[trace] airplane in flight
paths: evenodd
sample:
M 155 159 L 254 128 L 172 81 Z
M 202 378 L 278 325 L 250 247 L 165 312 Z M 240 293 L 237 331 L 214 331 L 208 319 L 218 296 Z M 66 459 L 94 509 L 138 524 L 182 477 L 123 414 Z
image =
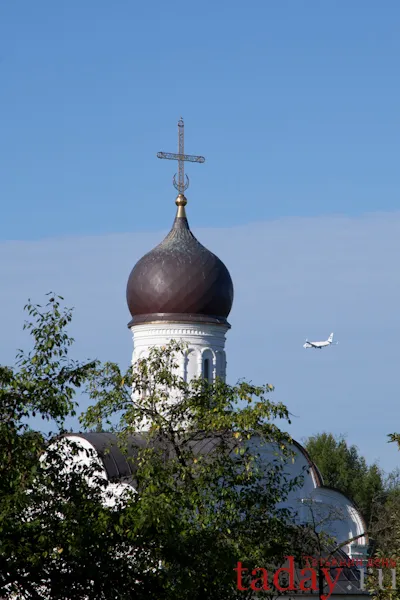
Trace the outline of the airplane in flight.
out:
M 339 342 L 333 342 L 333 338 L 334 334 L 332 332 L 326 341 L 310 342 L 307 339 L 303 347 L 306 348 L 316 348 L 321 349 L 324 347 L 329 346 L 332 344 L 336 344 Z

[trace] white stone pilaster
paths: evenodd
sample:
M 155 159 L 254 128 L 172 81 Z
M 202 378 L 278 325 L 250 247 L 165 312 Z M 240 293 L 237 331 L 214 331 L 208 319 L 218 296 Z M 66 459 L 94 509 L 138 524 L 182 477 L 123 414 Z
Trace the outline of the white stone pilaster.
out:
M 172 339 L 187 344 L 187 356 L 178 358 L 179 364 L 179 372 L 185 381 L 189 382 L 192 378 L 202 376 L 203 372 L 204 361 L 208 358 L 210 371 L 210 379 L 215 380 L 217 376 L 225 381 L 226 373 L 225 336 L 229 328 L 227 325 L 215 324 L 173 323 L 145 323 L 132 326 L 133 346 L 132 364 L 148 355 L 151 348 L 166 346 Z

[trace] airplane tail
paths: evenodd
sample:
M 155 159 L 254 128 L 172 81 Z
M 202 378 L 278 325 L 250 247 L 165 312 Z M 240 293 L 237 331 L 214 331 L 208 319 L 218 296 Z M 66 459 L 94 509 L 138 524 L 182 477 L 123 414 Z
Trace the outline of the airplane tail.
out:
M 331 343 L 333 342 L 333 339 L 334 333 L 331 333 L 328 339 L 328 342 Z

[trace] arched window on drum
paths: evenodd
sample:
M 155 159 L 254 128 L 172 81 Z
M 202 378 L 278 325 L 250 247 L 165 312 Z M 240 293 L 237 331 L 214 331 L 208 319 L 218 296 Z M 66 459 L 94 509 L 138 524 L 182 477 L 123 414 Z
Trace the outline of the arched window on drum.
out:
M 208 358 L 203 358 L 203 371 L 202 375 L 203 379 L 204 379 L 210 382 L 211 380 L 211 368 L 210 359 Z
M 213 382 L 214 378 L 214 368 L 215 368 L 212 351 L 209 349 L 205 349 L 202 354 L 201 371 L 201 375 L 203 379 L 211 383 Z

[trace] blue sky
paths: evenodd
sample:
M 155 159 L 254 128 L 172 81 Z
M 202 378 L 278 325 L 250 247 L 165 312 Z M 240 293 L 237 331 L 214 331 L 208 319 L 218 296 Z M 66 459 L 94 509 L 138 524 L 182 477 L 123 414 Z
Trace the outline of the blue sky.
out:
M 233 275 L 236 296 L 228 345 L 229 375 L 274 383 L 276 399 L 285 401 L 296 416 L 291 433 L 298 439 L 321 430 L 347 434 L 367 458 L 389 469 L 397 465 L 397 448 L 386 443 L 386 434 L 400 427 L 397 376 L 400 232 L 398 159 L 400 147 L 400 85 L 398 75 L 400 4 L 389 0 L 381 5 L 369 0 L 327 3 L 313 1 L 169 3 L 91 0 L 80 3 L 14 1 L 0 4 L 0 102 L 2 118 L 0 141 L 0 186 L 3 213 L 0 222 L 1 329 L 0 362 L 11 362 L 15 348 L 23 344 L 21 309 L 28 296 L 40 301 L 49 289 L 64 295 L 68 303 L 76 307 L 77 354 L 129 362 L 131 349 L 125 294 L 126 280 L 135 261 L 161 239 L 173 220 L 175 191 L 171 184 L 176 164 L 155 158 L 159 150 L 176 152 L 178 117 L 185 117 L 186 152 L 206 156 L 206 163 L 188 167 L 191 185 L 188 191 L 190 224 L 200 240 L 221 256 Z M 304 338 L 325 338 L 333 329 L 341 344 L 320 353 L 303 350 Z

